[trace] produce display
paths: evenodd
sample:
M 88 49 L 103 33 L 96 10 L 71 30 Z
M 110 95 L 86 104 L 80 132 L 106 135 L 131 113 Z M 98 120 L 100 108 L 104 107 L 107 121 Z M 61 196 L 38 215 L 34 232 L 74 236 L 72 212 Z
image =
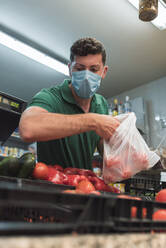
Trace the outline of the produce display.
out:
M 95 191 L 103 191 L 116 193 L 120 193 L 120 190 L 112 186 L 109 186 L 91 170 L 82 169 L 69 167 L 64 169 L 59 165 L 47 165 L 41 162 L 36 163 L 34 154 L 30 153 L 26 153 L 19 158 L 10 156 L 3 159 L 0 163 L 0 175 L 3 176 L 23 178 L 30 178 L 44 180 L 51 182 L 55 184 L 67 185 L 71 186 L 78 187 L 74 193 L 90 193 L 93 191 L 94 194 L 100 194 Z M 90 188 L 87 190 L 88 186 Z
M 108 186 L 101 178 L 97 177 L 95 173 L 93 171 L 85 169 L 74 168 L 70 167 L 64 169 L 59 165 L 47 165 L 43 163 L 39 162 L 38 162 L 34 168 L 32 176 L 37 179 L 41 179 L 49 181 L 56 184 L 62 184 L 66 185 L 75 186 L 77 190 L 72 192 L 74 193 L 78 193 L 80 189 L 85 193 L 89 193 L 91 192 L 87 192 L 87 188 L 91 186 L 91 190 L 88 191 L 103 191 L 116 193 L 120 193 L 120 190 L 112 186 Z M 84 186 L 79 186 L 82 184 Z
M 93 194 L 100 195 L 103 191 L 115 193 L 118 198 L 130 199 L 132 200 L 141 201 L 143 198 L 125 194 L 121 194 L 120 190 L 113 186 L 108 185 L 99 177 L 91 170 L 75 168 L 69 167 L 64 169 L 59 165 L 47 165 L 41 162 L 36 163 L 35 156 L 31 153 L 26 153 L 19 158 L 9 156 L 0 161 L 0 175 L 3 176 L 23 178 L 27 178 L 44 180 L 56 184 L 74 186 L 74 189 L 66 189 L 62 191 L 62 193 L 77 194 Z M 161 207 L 154 209 L 152 217 L 153 221 L 166 221 L 166 209 Z M 162 189 L 156 194 L 155 199 L 156 202 L 166 203 L 166 189 Z M 137 207 L 132 205 L 131 210 L 131 218 L 137 218 Z M 146 207 L 142 207 L 142 219 L 146 219 L 147 211 Z

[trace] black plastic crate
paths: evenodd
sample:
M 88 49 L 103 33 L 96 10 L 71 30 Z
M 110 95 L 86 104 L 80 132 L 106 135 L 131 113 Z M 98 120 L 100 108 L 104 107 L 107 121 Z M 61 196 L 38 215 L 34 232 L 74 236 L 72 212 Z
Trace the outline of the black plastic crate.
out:
M 52 186 L 47 187 L 45 183 L 41 187 L 32 185 L 24 184 L 20 185 L 15 182 L 4 182 L 0 184 L 0 235 L 23 235 L 27 234 L 31 235 L 56 234 L 62 234 L 76 232 L 81 234 L 84 233 L 104 233 L 147 232 L 161 230 L 166 230 L 166 222 L 152 221 L 152 215 L 156 209 L 166 209 L 166 204 L 162 203 L 157 203 L 153 201 L 125 199 L 118 198 L 116 194 L 87 195 L 71 194 L 61 193 L 61 188 L 54 190 Z M 131 217 L 132 207 L 137 207 L 137 214 L 135 218 Z M 145 218 L 142 217 L 142 210 L 146 208 L 146 213 L 147 213 Z
M 124 181 L 122 182 L 125 183 L 125 192 L 131 194 L 133 194 L 139 196 L 144 196 L 148 198 L 149 197 L 150 199 L 154 199 L 155 196 L 158 191 L 162 189 L 162 184 L 159 179 L 154 179 L 146 177 L 140 177 L 136 176 L 138 177 L 134 177 Z
M 37 190 L 37 188 L 47 190 L 56 191 L 68 189 L 73 189 L 76 187 L 68 185 L 56 184 L 53 183 L 48 181 L 35 179 L 31 178 L 32 179 L 26 179 L 14 177 L 0 176 L 0 185 L 3 185 L 4 183 L 11 184 L 13 183 L 14 187 L 21 188 L 25 187 L 27 190 L 27 188 L 31 188 L 33 185 Z

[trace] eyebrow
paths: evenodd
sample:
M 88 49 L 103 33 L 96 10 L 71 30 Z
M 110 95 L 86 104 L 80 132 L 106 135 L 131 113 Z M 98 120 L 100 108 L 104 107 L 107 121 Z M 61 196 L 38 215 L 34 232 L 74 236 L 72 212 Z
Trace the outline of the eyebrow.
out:
M 86 66 L 82 64 L 77 63 L 73 66 L 76 67 L 74 66 L 86 67 Z M 98 64 L 93 65 L 89 66 L 92 68 L 92 67 L 96 67 L 99 68 L 101 66 Z
M 77 63 L 74 65 L 74 67 L 77 66 L 85 67 L 85 65 Z
M 93 68 L 91 67 L 100 68 L 100 65 L 98 64 L 96 65 L 92 65 L 89 67 Z

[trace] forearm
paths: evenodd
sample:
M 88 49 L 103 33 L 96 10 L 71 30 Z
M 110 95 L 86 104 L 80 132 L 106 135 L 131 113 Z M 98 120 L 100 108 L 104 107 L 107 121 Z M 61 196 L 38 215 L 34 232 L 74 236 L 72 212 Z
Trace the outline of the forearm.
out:
M 43 112 L 45 113 L 38 113 L 27 115 L 25 116 L 27 117 L 22 116 L 19 127 L 20 133 L 23 139 L 28 142 L 39 141 L 46 141 L 56 139 L 58 139 L 88 131 L 94 130 L 95 129 L 94 125 L 94 114 L 89 113 L 87 114 L 68 115 Z

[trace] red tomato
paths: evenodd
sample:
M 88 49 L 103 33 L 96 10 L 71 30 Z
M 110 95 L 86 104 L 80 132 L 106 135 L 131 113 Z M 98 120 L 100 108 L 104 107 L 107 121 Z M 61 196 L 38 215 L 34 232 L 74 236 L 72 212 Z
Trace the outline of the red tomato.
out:
M 83 180 L 79 182 L 76 187 L 76 190 L 80 190 L 84 192 L 84 193 L 88 193 L 86 194 L 93 192 L 91 191 L 95 191 L 95 188 L 91 182 L 87 180 Z
M 53 165 L 53 169 L 54 167 L 55 169 L 60 171 L 63 172 L 63 170 L 62 166 L 55 164 L 57 165 Z
M 78 175 L 78 173 L 79 169 L 77 168 L 67 167 L 69 168 L 65 168 L 64 171 L 64 173 L 70 175 Z
M 133 206 L 131 209 L 131 216 L 132 218 L 136 218 L 137 216 L 137 207 Z M 147 209 L 146 208 L 142 208 L 142 218 L 146 218 L 147 213 Z
M 122 178 L 125 179 L 129 178 L 133 175 L 132 174 L 130 169 L 126 170 L 128 169 L 124 170 L 122 174 Z M 131 167 L 129 166 L 128 166 L 129 168 Z
M 161 202 L 166 202 L 166 189 L 161 189 L 163 190 L 160 190 L 157 194 L 155 198 L 156 201 Z
M 81 191 L 83 190 L 77 189 L 75 190 L 77 194 L 85 194 L 85 192 Z
M 33 177 L 39 179 L 47 179 L 48 175 L 48 166 L 45 164 L 41 162 L 38 162 L 38 164 L 37 162 L 33 172 Z
M 85 180 L 86 180 L 86 177 L 82 175 L 74 175 L 64 174 L 65 176 L 63 182 L 65 185 L 77 186 L 80 181 Z
M 118 157 L 114 157 L 110 155 L 107 159 L 106 162 L 106 166 L 109 168 L 119 165 L 117 166 L 120 166 L 121 162 L 120 158 L 117 156 Z
M 49 170 L 49 176 L 48 181 L 51 181 L 52 183 L 59 184 L 64 184 L 64 179 L 65 181 L 66 175 L 64 173 L 55 169 L 54 169 L 53 174 L 51 170 L 51 175 Z
M 116 193 L 120 193 L 120 190 L 112 186 L 110 186 L 106 184 L 105 184 L 104 180 L 100 179 L 102 178 L 96 177 L 88 176 L 88 180 L 93 184 L 96 190 L 110 192 Z
M 135 151 L 134 151 L 132 155 L 133 155 L 133 161 L 137 163 L 136 164 L 139 166 L 137 167 L 143 169 L 141 170 L 145 169 L 143 170 L 147 169 L 148 165 L 148 158 L 146 154 L 144 153 L 139 153 Z
M 52 166 L 48 166 L 49 171 L 48 174 L 48 180 L 50 180 L 53 176 L 54 178 L 54 176 L 57 172 L 57 170 Z
M 117 196 L 119 198 L 129 199 L 140 200 L 142 199 L 140 197 L 136 197 L 128 195 L 124 195 L 122 194 Z M 137 216 L 137 207 L 136 206 L 132 206 L 131 209 L 131 216 L 132 218 L 136 218 Z M 147 209 L 146 208 L 142 208 L 142 218 L 146 218 L 147 213 Z
M 65 193 L 76 194 L 76 190 L 68 189 L 61 192 Z
M 133 196 L 122 194 L 121 194 L 116 197 L 120 198 L 131 199 L 138 200 L 142 200 L 140 199 L 142 198 Z
M 86 169 L 78 169 L 78 174 L 80 175 L 89 176 L 96 177 L 96 175 L 93 171 Z
M 153 214 L 152 219 L 156 221 L 166 221 L 166 209 L 162 209 L 158 210 L 154 213 Z
M 100 195 L 102 194 L 98 191 L 91 191 L 90 194 Z

